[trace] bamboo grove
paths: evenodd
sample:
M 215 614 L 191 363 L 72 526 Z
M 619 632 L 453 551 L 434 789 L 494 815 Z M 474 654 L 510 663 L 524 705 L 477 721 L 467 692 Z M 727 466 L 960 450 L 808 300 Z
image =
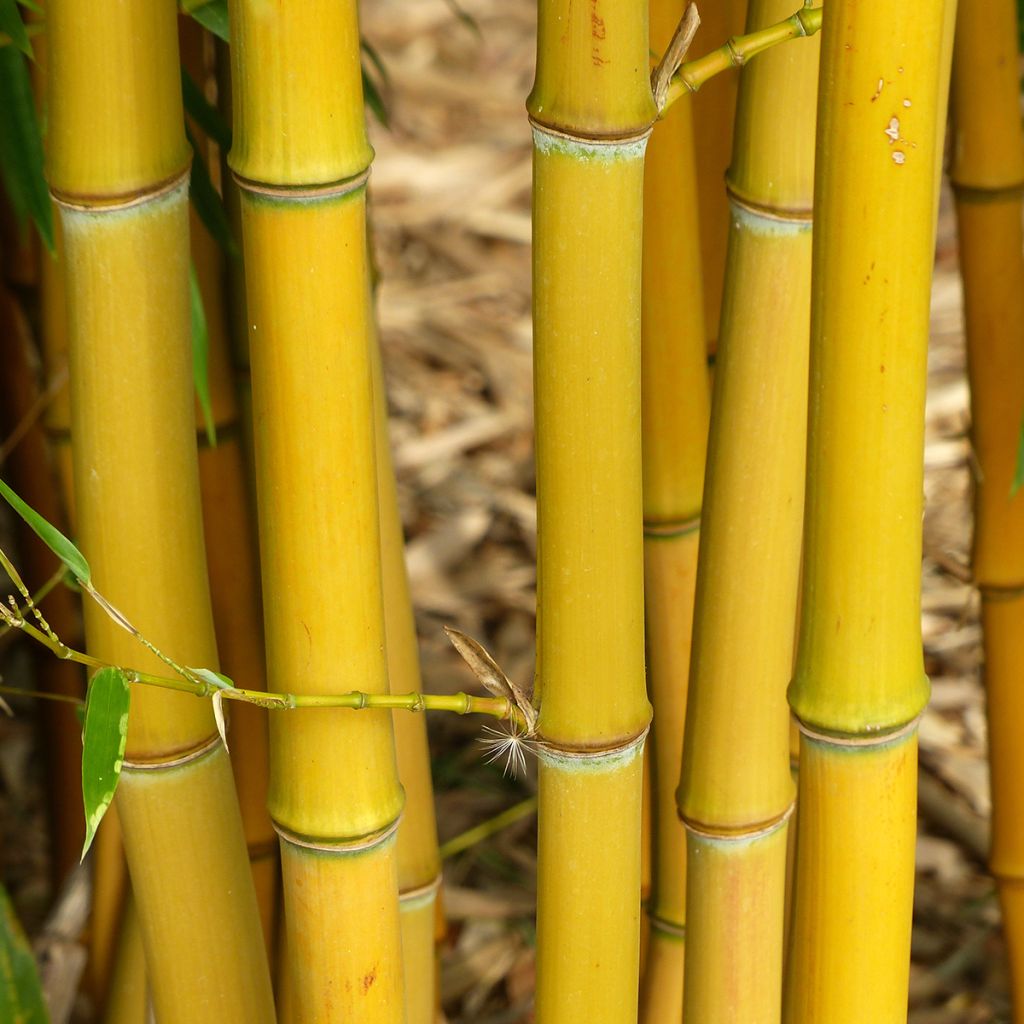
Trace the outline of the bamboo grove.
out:
M 538 0 L 536 77 L 524 113 L 533 142 L 532 273 L 538 587 L 533 694 L 509 680 L 476 639 L 448 631 L 486 693 L 423 693 L 376 326 L 368 83 L 356 0 L 92 2 L 1 3 L 0 83 L 12 105 L 0 146 L 9 221 L 35 221 L 41 245 L 5 227 L 0 389 L 7 444 L 0 487 L 18 525 L 17 554 L 0 552 L 15 597 L 0 609 L 5 630 L 32 648 L 46 740 L 56 884 L 88 853 L 92 900 L 82 987 L 97 1022 L 436 1024 L 444 1019 L 438 973 L 446 926 L 427 730 L 428 714 L 475 714 L 501 728 L 496 750 L 525 765 L 538 790 L 535 1017 L 542 1024 L 896 1024 L 907 1017 L 916 817 L 917 729 L 929 697 L 921 646 L 922 459 L 931 271 L 946 130 L 962 263 L 976 477 L 973 581 L 981 594 L 994 816 L 992 850 L 1018 1022 L 1024 1021 L 1024 510 L 1018 454 L 1024 406 L 1024 145 L 1015 1 L 709 0 Z M 5 916 L 0 1018 L 24 1023 L 47 1020 L 26 948 Z

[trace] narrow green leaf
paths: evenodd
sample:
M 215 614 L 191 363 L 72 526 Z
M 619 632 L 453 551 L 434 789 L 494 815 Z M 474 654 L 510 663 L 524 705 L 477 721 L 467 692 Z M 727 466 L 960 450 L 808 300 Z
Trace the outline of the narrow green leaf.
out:
M 0 1020 L 14 1024 L 49 1024 L 49 1017 L 46 1009 L 31 947 L 17 918 L 5 889 L 0 884 Z
M 86 823 L 86 834 L 82 854 L 84 860 L 100 822 L 113 798 L 121 771 L 126 743 L 130 703 L 130 689 L 127 675 L 120 668 L 104 667 L 95 673 L 88 686 L 83 737 L 82 786 Z
M 185 11 L 202 26 L 225 42 L 230 42 L 227 0 L 183 0 L 182 6 Z
M 364 66 L 361 70 L 365 103 L 374 115 L 380 124 L 386 128 L 390 128 L 390 123 L 388 111 L 382 96 L 375 83 Z
M 200 679 L 219 690 L 236 688 L 234 682 L 227 676 L 213 670 L 202 668 L 188 667 L 188 671 Z
M 17 0 L 18 4 L 31 12 L 40 15 L 44 14 L 41 6 L 33 0 Z
M 8 36 L 12 43 L 27 57 L 33 59 L 33 54 L 26 27 L 18 10 L 16 0 L 0 0 L 0 32 Z
M 89 583 L 91 575 L 90 567 L 84 556 L 66 536 L 19 497 L 4 481 L 0 479 L 0 494 L 58 558 L 62 561 L 80 582 Z
M 230 151 L 232 139 L 230 128 L 217 108 L 208 101 L 200 88 L 185 68 L 181 67 L 183 101 L 186 112 L 205 133 L 219 145 L 224 152 Z
M 54 235 L 51 201 L 43 170 L 43 146 L 27 66 L 21 52 L 11 46 L 0 47 L 0 137 L 0 175 L 17 218 L 22 222 L 31 217 L 49 251 L 54 252 Z
M 186 127 L 186 136 L 193 148 L 194 155 L 190 179 L 190 198 L 204 226 L 229 257 L 237 259 L 240 255 L 239 248 L 233 236 L 230 224 L 220 196 L 214 187 L 204 160 L 190 131 Z
M 390 75 L 384 62 L 376 48 L 365 39 L 361 38 L 360 43 L 361 50 L 369 59 L 376 71 L 385 87 L 390 87 Z
M 216 446 L 216 431 L 213 417 L 209 386 L 208 367 L 209 340 L 207 323 L 202 296 L 194 264 L 190 264 L 190 286 L 191 326 L 194 385 L 202 412 L 208 441 L 211 446 Z

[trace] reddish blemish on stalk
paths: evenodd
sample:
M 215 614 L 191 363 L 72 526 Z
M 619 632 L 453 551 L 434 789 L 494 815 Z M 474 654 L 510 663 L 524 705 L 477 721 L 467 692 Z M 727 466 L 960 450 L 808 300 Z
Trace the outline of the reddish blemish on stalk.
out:
M 601 66 L 610 62 L 602 56 L 600 43 L 606 39 L 606 29 L 604 19 L 598 14 L 598 0 L 590 0 L 590 11 L 591 33 L 593 43 L 591 51 L 592 63 L 596 66 Z
M 363 991 L 364 995 L 367 993 L 375 981 L 377 972 L 375 966 L 370 972 L 365 975 L 362 980 Z

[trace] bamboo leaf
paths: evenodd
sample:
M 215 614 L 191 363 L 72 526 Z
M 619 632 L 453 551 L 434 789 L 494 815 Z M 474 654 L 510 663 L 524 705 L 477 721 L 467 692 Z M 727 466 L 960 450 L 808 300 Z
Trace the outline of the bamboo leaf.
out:
M 190 263 L 190 292 L 193 369 L 193 380 L 203 417 L 208 441 L 211 446 L 216 446 L 216 429 L 213 417 L 209 386 L 208 363 L 209 340 L 207 323 L 202 296 L 194 264 Z
M 223 41 L 230 42 L 229 35 L 229 28 L 228 9 L 226 0 L 183 0 L 182 5 L 183 10 L 205 28 Z
M 16 0 L 0 0 L 0 32 L 8 36 L 15 47 L 28 58 L 33 59 L 33 54 L 26 27 L 19 12 Z
M 458 20 L 473 32 L 479 39 L 483 38 L 479 24 L 474 17 L 467 12 L 461 5 L 460 0 L 445 0 L 447 5 Z
M 1024 483 L 1024 424 L 1022 424 L 1018 445 L 1016 469 L 1010 492 L 1011 497 L 1015 496 Z
M 51 201 L 43 170 L 43 146 L 27 67 L 21 52 L 11 46 L 0 47 L 0 118 L 0 175 L 16 216 L 20 222 L 31 219 L 50 252 L 54 252 L 54 235 Z
M 201 668 L 188 667 L 188 671 L 217 690 L 230 689 L 234 689 L 236 684 L 227 676 L 223 674 L 209 669 Z
M 117 667 L 104 667 L 93 676 L 88 687 L 83 738 L 82 785 L 86 823 L 86 834 L 82 854 L 83 859 L 91 844 L 97 828 L 112 800 L 119 780 L 125 750 L 130 703 L 130 689 L 127 675 Z
M 5 889 L 0 884 L 0 1020 L 14 1024 L 48 1024 L 49 1018 L 44 1001 L 33 954 L 26 936 L 17 918 Z
M 231 129 L 215 106 L 208 101 L 200 88 L 185 68 L 181 67 L 183 101 L 186 112 L 208 137 L 215 141 L 225 153 L 230 150 L 232 139 Z
M 223 691 L 219 689 L 212 695 L 212 703 L 214 716 L 217 729 L 226 752 L 229 750 L 227 736 L 227 726 L 223 704 Z
M 194 158 L 192 164 L 190 180 L 190 198 L 204 226 L 230 258 L 238 258 L 240 254 L 238 246 L 233 236 L 228 218 L 221 199 L 211 181 L 207 167 L 194 138 L 186 126 L 186 136 L 193 148 Z
M 17 0 L 18 4 L 28 10 L 38 15 L 43 15 L 43 10 L 41 6 L 33 0 Z
M 510 680 L 482 645 L 472 638 L 453 627 L 444 626 L 444 630 L 450 641 L 474 673 L 484 688 L 494 696 L 507 699 L 520 711 L 527 724 L 527 733 L 532 735 L 535 729 L 537 715 L 528 694 Z
M 79 582 L 86 584 L 90 582 L 91 570 L 84 556 L 66 536 L 19 497 L 4 481 L 0 479 L 0 494 L 47 546 L 67 567 Z

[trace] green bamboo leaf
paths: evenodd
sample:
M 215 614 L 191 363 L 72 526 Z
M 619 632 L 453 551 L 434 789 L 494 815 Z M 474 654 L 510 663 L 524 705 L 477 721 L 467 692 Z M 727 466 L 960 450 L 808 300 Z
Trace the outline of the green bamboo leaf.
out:
M 84 860 L 100 822 L 112 800 L 119 780 L 125 750 L 130 703 L 130 689 L 127 675 L 119 668 L 108 666 L 97 671 L 90 681 L 87 694 L 83 737 L 82 784 L 86 823 L 86 834 L 82 854 Z
M 31 947 L 17 918 L 5 889 L 0 884 L 0 1020 L 14 1024 L 49 1024 L 49 1017 L 46 1009 Z
M 1016 469 L 1010 492 L 1011 497 L 1015 496 L 1024 483 L 1024 423 L 1022 423 L 1018 444 Z
M 186 127 L 186 136 L 193 148 L 194 155 L 190 179 L 190 198 L 204 226 L 229 257 L 237 259 L 240 255 L 239 248 L 232 233 L 230 224 L 220 196 L 214 187 L 204 160 L 190 131 Z
M 19 497 L 4 481 L 0 479 L 0 494 L 8 503 L 81 583 L 89 584 L 91 576 L 90 568 L 84 556 L 66 536 Z
M 27 67 L 22 53 L 12 46 L 0 47 L 0 118 L 0 175 L 19 223 L 31 218 L 49 251 L 54 252 L 54 236 L 51 201 L 43 170 L 43 146 Z
M 183 66 L 181 72 L 183 101 L 186 112 L 208 137 L 215 141 L 225 153 L 231 149 L 232 136 L 230 128 L 216 107 L 209 102 L 198 85 Z
M 38 15 L 43 15 L 43 10 L 41 6 L 33 0 L 17 0 L 20 6 Z
M 457 19 L 475 34 L 479 39 L 483 38 L 479 24 L 474 17 L 467 12 L 461 5 L 460 0 L 444 0 Z
M 190 287 L 191 327 L 194 385 L 202 413 L 208 441 L 211 446 L 216 446 L 216 430 L 213 418 L 209 386 L 208 365 L 209 335 L 203 300 L 194 264 L 190 263 Z
M 235 688 L 235 684 L 228 676 L 210 669 L 200 668 L 188 667 L 188 671 L 200 679 L 219 690 Z
M 229 26 L 227 0 L 183 0 L 182 5 L 183 10 L 209 31 L 225 42 L 229 42 Z
M 361 68 L 364 97 L 365 102 L 380 124 L 386 128 L 390 128 L 390 121 L 387 107 L 376 84 L 368 73 L 365 67 Z
M 19 12 L 16 0 L 0 0 L 0 32 L 8 36 L 12 43 L 27 57 L 32 59 L 33 54 L 26 27 Z

